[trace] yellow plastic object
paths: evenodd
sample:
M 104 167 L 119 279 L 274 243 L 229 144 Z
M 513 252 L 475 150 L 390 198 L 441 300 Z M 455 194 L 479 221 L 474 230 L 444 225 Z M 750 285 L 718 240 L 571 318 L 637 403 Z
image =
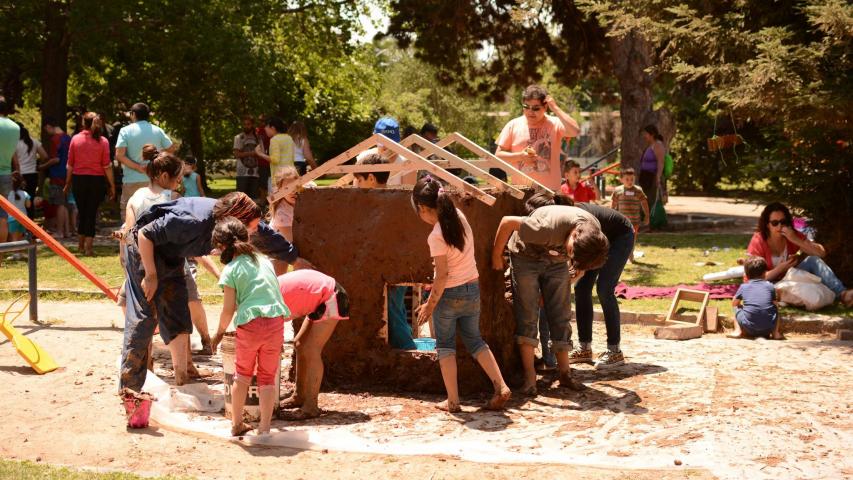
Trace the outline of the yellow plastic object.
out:
M 17 351 L 38 374 L 45 374 L 57 369 L 58 366 L 49 354 L 40 347 L 37 343 L 23 335 L 12 325 L 12 321 L 18 317 L 26 308 L 30 304 L 28 299 L 19 310 L 12 311 L 12 309 L 23 296 L 11 303 L 2 314 L 2 318 L 0 318 L 0 331 L 6 336 L 16 349 Z

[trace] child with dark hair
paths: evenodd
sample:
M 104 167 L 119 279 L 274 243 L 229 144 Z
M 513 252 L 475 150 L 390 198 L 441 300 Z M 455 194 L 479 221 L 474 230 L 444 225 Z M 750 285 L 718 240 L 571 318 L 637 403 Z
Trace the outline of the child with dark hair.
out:
M 355 186 L 361 188 L 386 188 L 390 172 L 385 172 L 358 172 L 354 173 L 355 181 Z M 358 162 L 359 165 L 376 165 L 389 163 L 377 152 L 363 156 Z
M 223 306 L 218 329 L 212 341 L 214 351 L 221 341 L 232 318 L 236 329 L 236 373 L 232 387 L 232 436 L 240 436 L 253 428 L 243 421 L 243 409 L 250 384 L 257 368 L 257 380 L 260 409 L 259 434 L 269 433 L 272 414 L 278 398 L 275 377 L 278 371 L 283 341 L 283 320 L 291 315 L 283 300 L 272 263 L 265 257 L 259 254 L 249 241 L 249 234 L 245 224 L 233 217 L 225 217 L 217 222 L 212 235 L 212 245 L 221 251 L 221 261 L 225 266 L 218 281 L 224 292 Z
M 452 200 L 439 181 L 428 175 L 418 181 L 413 189 L 412 202 L 420 218 L 434 227 L 427 240 L 435 267 L 434 282 L 427 302 L 420 307 L 418 312 L 418 323 L 423 324 L 432 316 L 435 330 L 438 359 L 448 396 L 447 400 L 436 407 L 449 412 L 460 412 L 457 378 L 456 353 L 456 333 L 458 328 L 461 338 L 472 357 L 477 360 L 492 382 L 495 391 L 485 408 L 493 410 L 501 410 L 512 394 L 504 381 L 495 359 L 487 344 L 482 339 L 479 328 L 480 301 L 479 276 L 475 259 L 473 233 L 464 214 L 456 208 Z
M 524 372 L 523 393 L 535 396 L 537 392 L 534 351 L 538 343 L 540 302 L 542 298 L 549 325 L 552 347 L 556 355 L 561 386 L 576 389 L 581 388 L 572 378 L 568 354 L 572 349 L 570 319 L 570 278 L 580 277 L 584 271 L 597 269 L 603 265 L 607 257 L 609 245 L 597 219 L 588 212 L 572 206 L 553 205 L 538 208 L 528 217 L 507 216 L 502 219 L 496 235 L 492 252 L 492 264 L 494 269 L 502 271 L 506 269 L 503 255 L 504 249 L 509 243 L 513 291 L 513 307 L 517 324 L 516 340 L 519 345 Z
M 633 168 L 627 168 L 621 171 L 620 179 L 622 184 L 615 189 L 611 199 L 611 207 L 629 219 L 634 228 L 636 245 L 640 226 L 649 224 L 650 220 L 650 213 L 648 199 L 642 188 L 635 184 L 635 172 Z M 634 257 L 633 252 L 628 260 L 633 261 Z M 641 255 L 638 251 L 638 256 Z
M 595 190 L 584 182 L 580 182 L 580 166 L 575 160 L 569 160 L 565 163 L 564 176 L 565 181 L 561 186 L 561 193 L 570 198 L 576 203 L 590 202 L 596 200 L 596 195 Z
M 780 330 L 780 324 L 777 305 L 778 299 L 778 294 L 773 284 L 764 279 L 767 268 L 766 261 L 760 257 L 751 256 L 745 261 L 744 266 L 747 282 L 741 285 L 735 295 L 732 304 L 735 309 L 735 317 L 734 332 L 728 336 L 734 338 L 747 337 L 770 337 L 774 339 L 785 339 Z

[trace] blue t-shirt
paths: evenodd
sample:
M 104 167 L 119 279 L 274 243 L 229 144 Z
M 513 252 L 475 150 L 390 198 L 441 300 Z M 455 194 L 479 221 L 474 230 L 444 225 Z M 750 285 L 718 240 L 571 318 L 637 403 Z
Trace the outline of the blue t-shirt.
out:
M 64 133 L 63 132 L 57 152 L 57 156 L 59 160 L 59 163 L 53 165 L 48 168 L 48 178 L 65 180 L 67 175 L 67 162 L 69 153 L 69 149 L 72 137 Z
M 173 201 L 154 205 L 138 219 L 135 228 L 153 243 L 157 254 L 169 258 L 187 258 L 208 255 L 212 249 L 211 239 L 215 223 L 212 211 L 217 199 L 202 197 L 184 197 Z M 298 258 L 298 252 L 295 246 L 289 242 L 279 233 L 271 228 L 265 222 L 260 222 L 256 233 L 250 236 L 250 241 L 258 251 L 271 258 L 292 263 Z
M 201 197 L 201 193 L 199 190 L 197 180 L 199 176 L 197 172 L 192 172 L 189 174 L 182 177 L 182 182 L 184 189 L 184 197 Z
M 742 314 L 737 316 L 742 325 L 756 332 L 766 332 L 774 328 L 778 313 L 777 309 L 773 301 L 776 297 L 775 287 L 771 282 L 761 279 L 753 279 L 741 285 L 733 298 L 742 299 Z
M 144 166 L 147 162 L 142 162 L 142 149 L 145 144 L 153 144 L 159 151 L 171 147 L 172 143 L 171 139 L 167 136 L 163 130 L 147 121 L 142 120 L 123 127 L 119 133 L 116 148 L 126 148 L 126 156 L 131 160 Z M 150 180 L 145 173 L 141 173 L 122 165 L 123 177 L 123 184 L 134 183 L 146 183 Z

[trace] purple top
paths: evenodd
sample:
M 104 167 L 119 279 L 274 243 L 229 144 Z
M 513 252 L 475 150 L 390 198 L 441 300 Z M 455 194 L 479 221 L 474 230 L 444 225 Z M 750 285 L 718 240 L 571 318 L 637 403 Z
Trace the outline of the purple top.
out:
M 649 146 L 644 152 L 641 161 L 641 171 L 653 172 L 657 172 L 657 159 L 652 146 Z

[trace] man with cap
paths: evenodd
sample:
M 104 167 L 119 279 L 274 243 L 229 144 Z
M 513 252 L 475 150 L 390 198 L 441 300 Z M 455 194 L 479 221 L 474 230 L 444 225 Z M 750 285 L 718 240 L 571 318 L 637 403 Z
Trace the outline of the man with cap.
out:
M 392 117 L 388 116 L 384 116 L 375 123 L 373 133 L 380 133 L 397 143 L 401 140 L 399 123 Z M 360 153 L 357 157 L 357 163 L 361 163 L 362 159 L 372 154 L 378 154 L 389 163 L 402 163 L 406 158 L 388 149 L 385 145 L 379 144 L 376 148 L 372 148 Z M 401 176 L 395 176 L 393 172 L 391 177 L 386 184 L 389 186 L 404 185 L 414 185 L 417 180 L 417 172 L 413 171 Z

